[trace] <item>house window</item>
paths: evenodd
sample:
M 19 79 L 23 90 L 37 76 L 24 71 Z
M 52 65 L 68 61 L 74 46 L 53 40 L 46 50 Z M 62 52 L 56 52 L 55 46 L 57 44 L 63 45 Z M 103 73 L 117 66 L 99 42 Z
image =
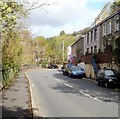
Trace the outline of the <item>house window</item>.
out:
M 106 36 L 106 23 L 103 23 L 103 36 Z
M 95 44 L 94 49 L 94 53 L 97 53 L 97 46 Z
M 111 21 L 108 21 L 107 32 L 107 34 L 111 34 Z
M 118 31 L 119 30 L 120 22 L 119 23 L 120 20 L 118 15 L 113 18 L 115 19 L 114 26 L 114 31 Z
M 89 32 L 87 35 L 87 45 L 89 42 Z
M 98 39 L 97 38 L 97 29 L 95 29 L 94 34 L 94 40 Z
M 93 53 L 93 45 L 91 48 L 91 53 Z
M 93 31 L 91 31 L 91 42 L 93 39 Z

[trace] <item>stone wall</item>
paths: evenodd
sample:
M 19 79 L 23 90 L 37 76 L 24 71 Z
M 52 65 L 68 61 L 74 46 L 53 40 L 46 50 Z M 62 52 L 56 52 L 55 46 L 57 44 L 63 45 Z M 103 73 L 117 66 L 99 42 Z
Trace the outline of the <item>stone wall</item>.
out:
M 86 77 L 89 78 L 95 79 L 95 74 L 93 68 L 94 67 L 90 64 L 85 64 L 85 69 Z M 110 63 L 103 63 L 99 64 L 99 65 L 102 70 L 104 67 L 108 68 L 117 69 L 115 70 L 119 71 L 119 67 L 113 63 L 112 64 Z

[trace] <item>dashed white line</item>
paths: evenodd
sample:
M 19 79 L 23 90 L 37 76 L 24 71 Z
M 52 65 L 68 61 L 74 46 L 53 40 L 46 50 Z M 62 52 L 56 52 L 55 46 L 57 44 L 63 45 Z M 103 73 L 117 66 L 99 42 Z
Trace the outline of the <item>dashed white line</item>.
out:
M 68 87 L 72 88 L 74 87 L 70 85 L 59 79 L 55 78 L 54 79 L 59 82 L 63 82 L 64 85 Z
M 64 83 L 64 85 L 66 85 L 68 87 L 72 88 L 74 87 L 68 84 Z
M 80 91 L 80 93 L 86 96 L 99 102 L 103 102 L 102 101 L 88 94 L 83 92 L 84 91 Z M 72 88 L 74 87 L 64 82 L 63 83 L 64 85 L 70 88 Z M 60 79 L 54 78 L 56 81 L 61 82 L 62 82 Z
M 60 79 L 54 78 L 56 81 L 61 82 L 62 82 Z
M 91 98 L 99 102 L 103 102 L 102 101 L 96 98 L 91 96 L 91 95 L 88 94 L 83 92 L 84 91 L 81 91 L 79 92 L 86 96 Z

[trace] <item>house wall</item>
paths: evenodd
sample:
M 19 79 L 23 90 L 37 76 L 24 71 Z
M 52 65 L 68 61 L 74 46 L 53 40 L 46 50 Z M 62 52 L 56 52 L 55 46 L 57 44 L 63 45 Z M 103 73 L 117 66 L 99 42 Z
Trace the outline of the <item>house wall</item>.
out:
M 80 50 L 81 55 L 84 55 L 84 37 L 80 38 L 76 44 L 76 50 Z
M 90 64 L 86 64 L 85 67 L 85 69 L 86 77 L 91 78 L 95 80 L 95 74 L 93 68 L 94 67 Z M 108 63 L 100 63 L 99 65 L 101 69 L 105 68 L 103 67 L 110 68 L 118 70 L 118 66 L 114 64 Z
M 117 31 L 113 30 L 115 29 L 115 16 L 119 15 L 118 16 L 120 20 L 120 9 L 118 12 L 110 16 L 100 23 L 92 28 L 91 29 L 88 33 L 85 34 L 84 45 L 84 55 L 86 52 L 88 47 L 89 49 L 89 53 L 91 53 L 91 48 L 93 45 L 93 53 L 94 51 L 94 47 L 96 44 L 97 48 L 97 52 L 98 52 L 100 48 L 100 51 L 104 52 L 104 46 L 105 46 L 104 44 L 105 40 L 108 40 L 108 44 L 112 44 L 114 46 L 113 38 L 117 37 L 115 36 L 120 36 L 120 24 L 119 26 L 119 30 Z M 107 30 L 108 32 L 107 28 L 108 30 L 108 21 L 111 21 L 111 32 L 112 33 L 108 34 Z M 106 34 L 107 35 L 103 36 L 103 27 L 104 23 L 106 23 L 106 27 L 105 32 L 106 30 Z M 95 30 L 96 28 L 97 30 L 97 39 L 95 40 L 94 36 Z M 93 39 L 91 42 L 91 33 L 93 30 Z M 87 36 L 89 32 L 89 43 L 87 43 Z
M 115 44 L 113 39 L 118 36 L 120 36 L 120 21 L 119 24 L 119 30 L 117 31 L 115 31 L 115 16 L 116 16 L 118 15 L 119 17 L 120 20 L 120 13 L 119 13 L 116 15 L 114 15 L 114 16 L 109 19 L 108 19 L 103 23 L 100 25 L 101 29 L 100 35 L 101 33 L 100 37 L 101 41 L 101 51 L 103 52 L 106 50 L 104 48 L 105 44 L 104 44 L 107 39 L 108 41 L 107 42 L 109 46 L 110 44 L 113 48 L 114 50 Z M 108 25 L 108 21 L 111 21 L 111 32 L 112 33 L 108 34 L 108 30 L 106 26 L 106 34 L 107 35 L 103 36 L 103 25 L 105 22 L 107 27 Z
M 80 60 L 82 55 L 84 55 L 84 37 L 82 37 L 76 41 L 72 46 L 71 44 L 72 52 L 72 56 L 76 58 L 74 59 L 77 59 L 76 63 L 80 61 L 78 60 Z
M 84 45 L 85 49 L 84 47 L 84 55 L 87 51 L 87 48 L 89 48 L 89 53 L 91 53 L 91 47 L 93 47 L 93 52 L 95 52 L 94 46 L 96 46 L 96 49 L 97 53 L 100 47 L 100 36 L 99 38 L 100 34 L 100 26 L 98 26 L 96 27 L 91 30 L 86 34 L 85 33 Z M 97 29 L 97 31 L 96 40 L 94 36 L 95 33 L 95 29 Z M 88 34 L 89 32 L 89 43 L 87 43 L 87 41 L 88 35 L 87 37 Z M 93 30 L 93 36 L 91 41 L 91 33 Z
M 75 44 L 71 46 L 72 50 L 71 49 L 72 55 L 72 56 L 76 56 L 76 44 Z

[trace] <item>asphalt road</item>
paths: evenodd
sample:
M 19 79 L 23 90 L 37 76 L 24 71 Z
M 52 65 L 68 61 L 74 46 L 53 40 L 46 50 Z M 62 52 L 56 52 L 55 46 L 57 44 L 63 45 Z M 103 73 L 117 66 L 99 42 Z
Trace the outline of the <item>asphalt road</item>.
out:
M 29 78 L 30 82 L 32 97 L 33 104 L 34 116 L 43 117 L 118 117 L 118 95 L 117 91 L 114 90 L 116 89 L 109 89 L 102 87 L 98 86 L 93 82 L 86 79 L 72 79 L 66 76 L 63 76 L 61 72 L 59 72 L 56 70 L 41 70 L 37 69 L 35 70 L 31 70 L 26 73 L 27 77 Z

